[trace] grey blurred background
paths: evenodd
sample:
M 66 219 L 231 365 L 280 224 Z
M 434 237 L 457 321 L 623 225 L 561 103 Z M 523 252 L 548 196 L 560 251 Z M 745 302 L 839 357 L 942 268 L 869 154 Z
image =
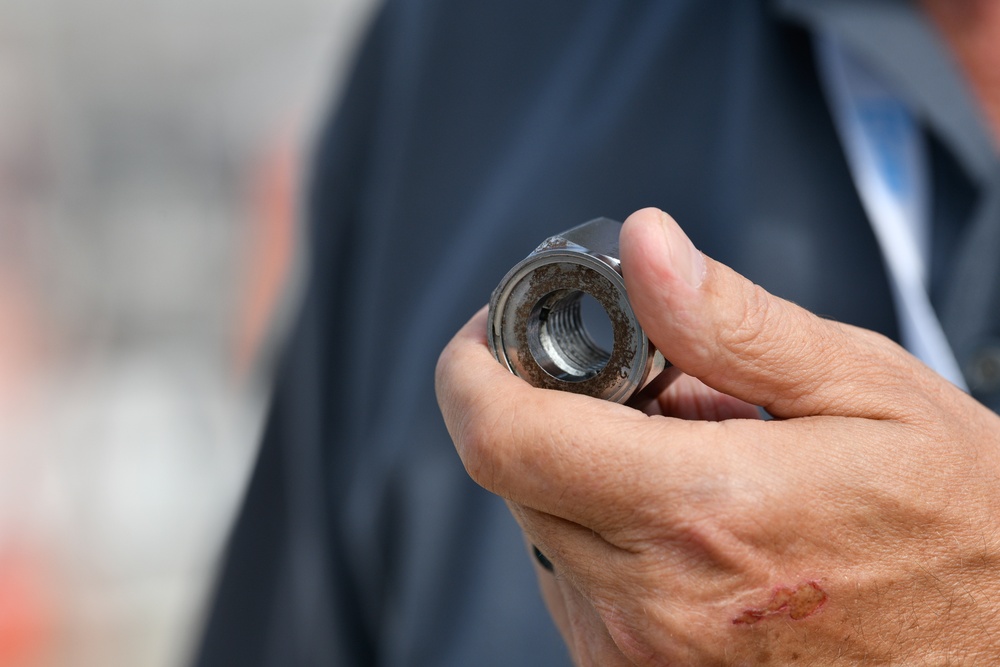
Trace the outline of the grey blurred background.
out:
M 317 122 L 335 96 L 360 30 L 370 16 L 373 0 L 0 0 L 0 666 L 170 666 L 186 664 L 198 635 L 213 571 L 253 459 L 274 351 L 294 303 L 297 275 L 297 206 L 305 160 Z

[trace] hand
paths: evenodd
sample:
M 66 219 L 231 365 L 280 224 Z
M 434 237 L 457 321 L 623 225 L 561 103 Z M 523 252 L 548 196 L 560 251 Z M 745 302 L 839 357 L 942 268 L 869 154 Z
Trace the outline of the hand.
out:
M 879 334 L 822 319 L 755 286 L 730 269 L 698 254 L 670 216 L 649 208 L 630 216 L 621 233 L 622 264 L 630 297 L 645 330 L 662 353 L 690 377 L 660 398 L 661 414 L 651 416 L 623 406 L 577 395 L 533 388 L 500 367 L 487 350 L 483 312 L 459 332 L 440 357 L 437 373 L 438 399 L 450 433 L 470 475 L 481 485 L 507 499 L 529 542 L 552 560 L 555 575 L 538 568 L 547 601 L 578 665 L 921 664 L 1000 664 L 1000 419 Z M 752 420 L 745 404 L 764 406 L 776 420 Z M 698 417 L 736 417 L 708 422 Z

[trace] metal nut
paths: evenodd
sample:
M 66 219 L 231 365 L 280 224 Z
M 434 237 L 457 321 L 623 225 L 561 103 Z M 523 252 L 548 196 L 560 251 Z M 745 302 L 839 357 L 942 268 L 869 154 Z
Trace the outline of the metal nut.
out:
M 658 352 L 642 330 L 628 299 L 620 267 L 618 239 L 621 223 L 600 217 L 547 239 L 530 254 L 510 270 L 494 291 L 490 300 L 488 342 L 493 355 L 512 372 L 534 386 L 583 394 L 639 407 L 659 394 L 678 374 L 675 368 Z M 603 309 L 610 323 L 613 342 L 607 346 L 596 342 L 581 313 L 581 304 L 585 294 L 591 296 Z

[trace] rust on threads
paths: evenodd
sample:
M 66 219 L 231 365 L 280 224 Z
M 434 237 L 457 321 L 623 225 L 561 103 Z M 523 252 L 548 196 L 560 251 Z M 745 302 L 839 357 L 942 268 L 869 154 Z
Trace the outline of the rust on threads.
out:
M 803 619 L 819 611 L 828 599 L 827 593 L 814 580 L 800 584 L 794 588 L 779 586 L 774 592 L 770 601 L 764 607 L 747 609 L 731 621 L 736 625 L 752 625 L 763 619 L 786 616 L 794 620 Z

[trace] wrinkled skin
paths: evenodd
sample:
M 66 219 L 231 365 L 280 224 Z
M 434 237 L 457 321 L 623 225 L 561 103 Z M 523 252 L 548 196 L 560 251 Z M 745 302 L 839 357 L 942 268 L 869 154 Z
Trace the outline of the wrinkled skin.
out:
M 506 499 L 525 534 L 554 564 L 555 574 L 538 568 L 543 595 L 578 665 L 1000 665 L 1000 419 L 882 335 L 822 319 L 757 287 L 730 269 L 696 252 L 672 218 L 649 208 L 630 216 L 621 234 L 622 265 L 631 300 L 649 337 L 686 375 L 663 394 L 650 414 L 583 396 L 533 388 L 503 369 L 490 355 L 485 340 L 485 311 L 476 315 L 444 350 L 437 368 L 437 396 L 449 430 L 469 474 L 481 485 Z M 755 406 L 763 406 L 776 420 L 757 420 Z

